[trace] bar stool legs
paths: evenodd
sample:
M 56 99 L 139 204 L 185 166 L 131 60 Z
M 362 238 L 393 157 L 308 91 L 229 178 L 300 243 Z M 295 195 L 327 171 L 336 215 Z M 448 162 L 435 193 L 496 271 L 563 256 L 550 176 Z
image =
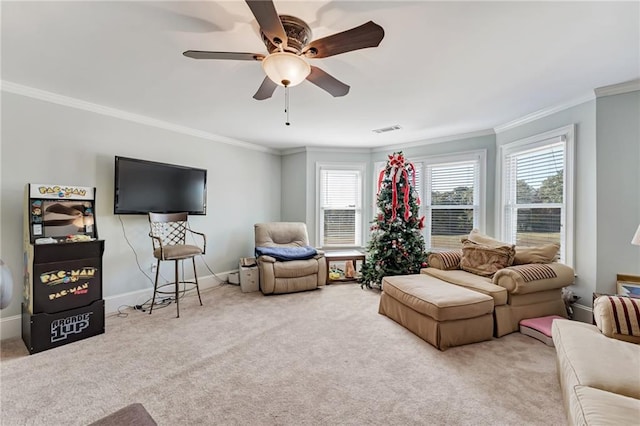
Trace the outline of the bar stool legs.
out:
M 179 268 L 178 264 L 178 260 L 176 258 L 175 263 L 175 299 L 177 311 L 177 315 L 176 318 L 179 318 L 179 275 L 178 268 Z
M 175 259 L 175 269 L 174 273 L 175 281 L 175 300 L 177 312 L 176 318 L 179 318 L 179 286 L 180 282 L 179 277 L 179 259 Z M 154 291 L 149 312 L 151 315 L 155 303 L 155 299 L 158 292 L 158 281 L 160 265 L 160 260 L 158 260 L 156 268 L 155 280 L 154 285 Z M 204 306 L 203 305 L 199 288 L 199 284 L 196 270 L 195 259 L 196 258 L 192 257 L 194 276 L 195 285 L 197 292 L 200 306 Z
M 196 270 L 195 259 L 196 258 L 192 257 L 194 273 L 194 276 L 195 284 L 199 300 L 201 306 L 203 306 L 199 289 L 199 286 L 197 274 Z
M 149 314 L 151 314 L 153 309 L 154 304 L 157 291 L 158 280 L 160 265 L 160 260 L 158 259 L 157 261 L 155 278 L 154 287 L 154 291 L 153 295 L 150 309 Z

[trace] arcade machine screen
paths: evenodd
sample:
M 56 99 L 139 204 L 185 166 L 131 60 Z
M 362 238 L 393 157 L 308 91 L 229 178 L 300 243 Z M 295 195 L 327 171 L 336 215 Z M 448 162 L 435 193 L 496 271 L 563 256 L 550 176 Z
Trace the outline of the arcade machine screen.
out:
M 61 238 L 73 235 L 93 235 L 94 218 L 93 215 L 93 204 L 91 201 L 75 200 L 41 200 L 32 200 L 32 216 L 35 235 L 39 236 L 55 238 Z

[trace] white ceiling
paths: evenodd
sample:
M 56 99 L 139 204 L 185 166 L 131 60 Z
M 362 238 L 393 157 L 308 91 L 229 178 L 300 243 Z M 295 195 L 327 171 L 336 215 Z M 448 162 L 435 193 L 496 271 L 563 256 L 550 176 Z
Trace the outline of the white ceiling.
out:
M 640 2 L 515 2 L 275 1 L 277 12 L 300 17 L 312 27 L 314 40 L 373 20 L 385 29 L 385 37 L 378 48 L 364 49 L 310 62 L 351 86 L 350 94 L 337 99 L 307 81 L 291 89 L 291 126 L 285 126 L 284 90 L 279 88 L 270 100 L 258 101 L 251 98 L 265 77 L 258 61 L 192 60 L 181 55 L 185 49 L 266 53 L 254 18 L 244 1 L 150 2 L 89 1 L 69 2 L 2 2 L 2 80 L 149 117 L 229 139 L 280 149 L 299 147 L 378 147 L 488 130 L 539 110 L 573 101 L 593 93 L 595 88 L 640 78 Z M 402 130 L 377 135 L 371 130 L 398 124 Z

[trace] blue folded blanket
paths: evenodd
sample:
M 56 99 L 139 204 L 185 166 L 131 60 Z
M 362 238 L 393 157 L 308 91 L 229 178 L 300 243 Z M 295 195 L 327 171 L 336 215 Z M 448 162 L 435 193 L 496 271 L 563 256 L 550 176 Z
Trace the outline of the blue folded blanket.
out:
M 308 246 L 301 247 L 255 247 L 256 256 L 266 255 L 275 258 L 276 260 L 283 261 L 300 260 L 309 259 L 313 257 L 317 254 L 317 250 L 315 248 Z

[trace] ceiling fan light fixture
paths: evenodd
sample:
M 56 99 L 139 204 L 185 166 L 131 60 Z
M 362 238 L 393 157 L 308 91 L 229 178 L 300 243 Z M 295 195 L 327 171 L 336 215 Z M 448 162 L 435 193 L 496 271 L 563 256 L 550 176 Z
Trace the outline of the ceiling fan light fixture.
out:
M 311 71 L 311 67 L 303 58 L 292 53 L 284 52 L 277 52 L 269 55 L 262 60 L 262 66 L 264 71 L 273 82 L 279 85 L 287 87 L 292 87 L 297 85 L 304 81 Z

